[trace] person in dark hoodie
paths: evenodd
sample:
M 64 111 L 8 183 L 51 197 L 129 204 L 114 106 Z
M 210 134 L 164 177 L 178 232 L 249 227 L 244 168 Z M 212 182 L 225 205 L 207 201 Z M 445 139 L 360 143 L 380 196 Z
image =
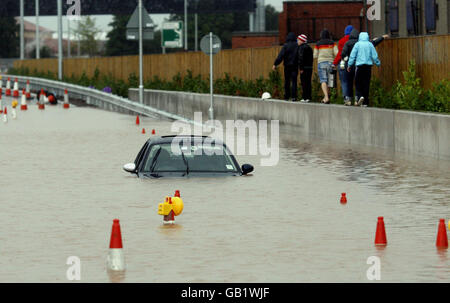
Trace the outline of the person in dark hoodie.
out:
M 309 102 L 312 98 L 311 80 L 312 76 L 313 66 L 313 53 L 312 48 L 308 45 L 307 40 L 307 36 L 303 34 L 297 37 L 297 42 L 299 46 L 298 51 L 298 62 L 300 73 L 301 82 L 302 88 L 302 97 L 301 102 Z
M 324 98 L 321 103 L 329 104 L 328 80 L 328 76 L 330 69 L 331 71 L 333 61 L 339 50 L 333 40 L 332 41 L 328 29 L 323 29 L 320 35 L 320 39 L 315 45 L 313 57 L 317 58 L 318 64 L 318 72 L 322 90 L 324 94 Z
M 298 46 L 296 41 L 296 37 L 294 33 L 290 32 L 287 36 L 286 41 L 274 62 L 272 69 L 276 71 L 276 66 L 280 64 L 283 60 L 284 66 L 285 90 L 285 100 L 290 100 L 290 97 L 292 97 L 292 101 L 297 101 L 297 89 L 298 67 Z
M 358 41 L 360 32 L 354 28 L 351 32 L 348 40 L 345 44 L 340 57 L 344 60 L 345 64 L 345 69 L 348 70 L 348 61 L 352 50 L 354 46 Z M 353 98 L 354 94 L 353 86 L 354 86 L 355 73 L 356 69 L 352 68 L 347 74 L 347 92 L 350 98 Z M 389 37 L 389 35 L 385 35 L 371 40 L 372 43 L 375 47 Z M 356 106 L 358 102 L 357 96 L 360 96 L 356 87 L 356 91 L 354 105 Z M 351 105 L 351 101 L 350 104 L 346 101 L 346 105 Z

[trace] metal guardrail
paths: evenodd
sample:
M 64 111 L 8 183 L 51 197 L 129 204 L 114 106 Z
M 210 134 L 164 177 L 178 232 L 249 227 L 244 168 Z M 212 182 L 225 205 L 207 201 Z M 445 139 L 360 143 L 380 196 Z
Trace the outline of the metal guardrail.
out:
M 5 74 L 1 74 L 4 84 L 7 77 L 11 78 L 11 87 L 13 86 L 13 82 L 16 78 L 18 79 L 19 87 L 25 87 L 28 80 L 30 81 L 30 91 L 39 91 L 42 89 L 52 92 L 58 96 L 63 96 L 66 88 L 70 97 L 77 98 L 83 100 L 88 104 L 100 107 L 101 108 L 109 105 L 111 109 L 114 106 L 121 108 L 143 115 L 153 117 L 157 115 L 176 120 L 180 120 L 191 124 L 195 122 L 189 119 L 148 106 L 111 93 L 107 93 L 96 89 L 68 83 L 40 78 Z

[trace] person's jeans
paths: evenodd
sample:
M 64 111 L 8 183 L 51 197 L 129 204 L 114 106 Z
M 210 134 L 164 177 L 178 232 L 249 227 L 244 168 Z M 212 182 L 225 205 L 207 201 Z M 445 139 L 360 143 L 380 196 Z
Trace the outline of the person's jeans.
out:
M 342 93 L 344 99 L 351 97 L 350 93 L 349 95 L 348 82 L 348 75 L 349 73 L 344 69 L 340 69 L 339 67 L 339 76 L 341 85 Z

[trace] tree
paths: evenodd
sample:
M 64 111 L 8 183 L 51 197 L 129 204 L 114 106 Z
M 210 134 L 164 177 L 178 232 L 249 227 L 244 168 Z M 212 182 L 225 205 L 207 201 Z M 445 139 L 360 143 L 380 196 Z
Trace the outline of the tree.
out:
M 279 14 L 274 7 L 270 5 L 266 5 L 265 10 L 266 30 L 269 31 L 278 31 L 279 22 L 278 24 L 278 22 Z
M 19 32 L 19 26 L 16 22 L 15 17 L 0 17 L 0 40 L 2 45 L 0 48 L 0 58 L 15 58 L 19 57 L 19 44 L 20 44 L 18 32 Z
M 46 46 L 44 46 L 40 48 L 40 58 L 48 58 L 52 57 L 52 51 Z M 36 58 L 36 48 L 34 47 L 29 53 L 29 57 L 32 58 Z
M 95 23 L 95 19 L 91 19 L 91 16 L 86 16 L 82 20 L 78 22 L 78 26 L 75 30 L 75 34 L 79 36 L 81 43 L 81 52 L 89 55 L 90 56 L 94 56 L 98 54 L 98 47 L 96 37 L 101 32 L 99 28 L 97 28 Z

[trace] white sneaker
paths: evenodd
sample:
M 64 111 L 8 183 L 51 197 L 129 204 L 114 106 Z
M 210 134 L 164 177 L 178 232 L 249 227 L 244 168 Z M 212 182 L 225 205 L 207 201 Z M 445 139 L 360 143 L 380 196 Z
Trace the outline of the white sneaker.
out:
M 303 99 L 301 99 L 300 102 L 303 103 L 306 101 Z
M 356 106 L 361 106 L 362 105 L 364 101 L 364 97 L 360 97 L 359 101 L 357 102 Z
M 306 99 L 305 102 L 306 103 L 310 102 L 310 100 L 308 99 Z

